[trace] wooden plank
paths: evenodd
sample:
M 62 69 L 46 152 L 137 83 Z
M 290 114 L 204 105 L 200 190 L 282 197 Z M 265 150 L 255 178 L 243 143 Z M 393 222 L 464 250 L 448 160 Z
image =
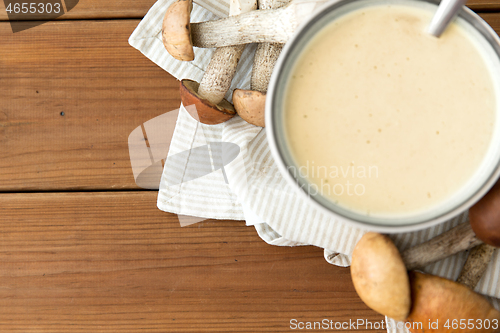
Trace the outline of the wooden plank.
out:
M 78 4 L 70 11 L 58 19 L 64 20 L 67 19 L 95 19 L 118 18 L 140 18 L 144 17 L 149 9 L 153 6 L 156 1 L 154 0 L 127 0 L 113 1 L 91 0 L 79 0 Z M 485 11 L 500 10 L 500 0 L 468 0 L 468 7 L 476 11 Z M 9 19 L 3 2 L 0 2 L 0 21 L 5 21 Z
M 478 15 L 480 15 L 495 31 L 498 35 L 500 32 L 500 13 L 482 13 Z
M 129 159 L 127 140 L 131 131 L 146 121 L 179 106 L 178 86 L 176 80 L 128 44 L 127 39 L 140 21 L 133 20 L 50 22 L 36 28 L 15 34 L 11 32 L 8 23 L 0 23 L 0 82 L 0 191 L 42 191 L 109 189 L 136 189 Z M 496 31 L 500 31 L 500 13 L 481 14 Z
M 0 51 L 0 191 L 99 189 L 127 189 L 136 188 L 132 173 L 128 150 L 128 135 L 138 126 L 150 119 L 179 107 L 178 84 L 176 80 L 128 44 L 128 38 L 140 20 L 113 20 L 109 21 L 72 21 L 50 22 L 36 28 L 13 34 L 7 22 L 0 23 L 0 39 L 2 43 Z
M 340 322 L 359 319 L 381 321 L 383 317 L 368 309 L 357 296 L 352 285 L 348 268 L 335 267 L 324 260 L 322 250 L 313 246 L 289 248 L 266 245 L 257 235 L 255 229 L 237 221 L 207 221 L 181 229 L 175 215 L 161 212 L 156 207 L 156 192 L 127 192 L 22 194 L 0 193 L 0 263 L 0 331 L 7 332 L 176 332 L 290 332 L 290 320 L 311 321 L 331 320 Z
M 473 10 L 478 12 L 483 11 L 496 11 L 500 10 L 500 1 L 496 0 L 472 0 L 467 2 L 467 6 Z
M 154 4 L 157 0 L 122 0 L 116 1 L 88 0 L 79 0 L 78 4 L 70 11 L 57 19 L 63 20 L 70 19 L 98 19 L 121 18 L 141 18 L 145 16 L 147 12 Z M 8 20 L 7 11 L 6 13 L 4 2 L 0 0 L 0 21 L 4 21 Z M 37 17 L 33 16 L 34 20 Z

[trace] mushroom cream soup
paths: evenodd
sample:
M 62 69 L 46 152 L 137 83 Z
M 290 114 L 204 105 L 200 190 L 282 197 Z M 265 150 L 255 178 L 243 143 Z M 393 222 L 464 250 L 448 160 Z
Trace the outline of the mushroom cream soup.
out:
M 402 216 L 411 215 L 441 204 L 460 189 L 474 174 L 484 159 L 493 134 L 496 105 L 495 89 L 484 58 L 463 28 L 453 22 L 439 39 L 425 33 L 433 14 L 426 9 L 400 5 L 380 5 L 355 10 L 326 25 L 304 48 L 294 66 L 286 88 L 284 109 L 285 131 L 288 145 L 299 171 L 319 193 L 342 206 L 353 211 L 374 216 Z

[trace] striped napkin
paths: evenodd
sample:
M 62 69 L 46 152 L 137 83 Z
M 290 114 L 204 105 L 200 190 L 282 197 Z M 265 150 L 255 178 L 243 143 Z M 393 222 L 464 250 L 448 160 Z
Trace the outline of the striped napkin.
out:
M 223 124 L 215 125 L 203 125 L 187 113 L 185 106 L 181 105 L 175 129 L 163 171 L 157 203 L 159 209 L 163 211 L 206 218 L 244 220 L 255 228 L 262 239 L 269 244 L 283 246 L 313 245 L 323 248 L 326 261 L 339 266 L 349 266 L 352 250 L 365 231 L 345 224 L 313 207 L 290 187 L 280 174 L 271 156 L 264 129 L 248 124 L 237 116 Z M 183 62 L 175 60 L 164 49 L 161 38 L 162 19 L 167 8 L 175 0 L 159 0 L 150 10 L 130 37 L 129 43 L 162 68 L 178 79 L 188 78 L 200 82 L 214 49 L 195 49 L 195 61 Z M 423 242 L 467 220 L 466 213 L 437 226 L 416 232 L 391 235 L 397 247 L 402 250 Z M 484 276 L 476 288 L 477 292 L 492 297 L 492 303 L 499 309 L 500 285 L 500 254 L 497 250 Z M 193 22 L 208 21 L 228 15 L 229 0 L 195 0 L 191 17 Z M 466 258 L 467 253 L 461 253 L 426 267 L 423 271 L 451 279 L 457 278 Z M 248 45 L 243 53 L 231 88 L 226 97 L 230 102 L 233 88 L 248 89 L 255 45 Z M 240 148 L 237 157 L 225 162 L 221 143 L 231 143 Z M 206 154 L 179 154 L 197 147 L 208 147 Z M 177 181 L 179 177 L 190 180 L 185 182 Z M 404 330 L 387 330 L 391 332 L 404 332 Z M 183 158 L 169 158 L 175 155 Z M 206 175 L 197 178 L 192 175 Z

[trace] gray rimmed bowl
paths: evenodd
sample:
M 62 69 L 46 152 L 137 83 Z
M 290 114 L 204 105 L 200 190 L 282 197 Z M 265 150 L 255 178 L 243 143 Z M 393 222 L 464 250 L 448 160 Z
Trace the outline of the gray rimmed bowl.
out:
M 490 55 L 487 65 L 492 74 L 496 97 L 496 108 L 493 135 L 482 163 L 476 172 L 463 187 L 443 203 L 412 215 L 380 217 L 366 215 L 343 207 L 318 193 L 312 193 L 309 181 L 299 173 L 293 171 L 299 168 L 294 160 L 286 139 L 284 115 L 284 103 L 288 81 L 293 74 L 293 68 L 303 49 L 320 30 L 331 22 L 352 11 L 370 6 L 389 4 L 402 4 L 435 10 L 439 2 L 431 0 L 341 0 L 328 2 L 300 26 L 285 46 L 279 58 L 272 75 L 266 101 L 266 133 L 272 155 L 282 175 L 295 190 L 313 205 L 322 211 L 344 222 L 355 226 L 380 232 L 391 233 L 414 231 L 435 225 L 455 217 L 466 210 L 481 198 L 494 184 L 500 176 L 500 40 L 494 30 L 474 12 L 465 7 L 459 12 L 456 21 L 460 25 L 471 35 L 483 51 Z

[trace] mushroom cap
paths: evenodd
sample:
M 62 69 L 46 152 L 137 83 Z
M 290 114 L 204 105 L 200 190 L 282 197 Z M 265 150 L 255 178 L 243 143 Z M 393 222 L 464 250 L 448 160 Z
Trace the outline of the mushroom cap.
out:
M 465 286 L 447 279 L 427 274 L 416 272 L 410 272 L 412 299 L 413 300 L 412 309 L 407 321 L 417 323 L 423 323 L 418 329 L 415 324 L 413 328 L 409 329 L 412 333 L 423 332 L 494 332 L 493 325 L 489 325 L 489 329 L 484 328 L 484 323 L 487 318 L 490 322 L 494 319 L 500 320 L 500 312 L 494 309 L 484 297 L 474 292 Z M 464 330 L 453 329 L 452 325 L 453 319 L 460 324 L 460 320 L 465 321 L 468 326 L 469 320 L 474 321 L 474 329 Z M 438 329 L 429 328 L 429 319 L 432 323 L 438 320 Z M 443 327 L 448 319 L 450 328 Z M 482 320 L 483 325 L 481 330 L 478 320 Z
M 192 80 L 185 79 L 180 81 L 180 91 L 181 101 L 193 118 L 194 118 L 205 124 L 213 125 L 222 123 L 230 119 L 236 115 L 233 105 L 224 99 L 220 103 L 216 105 L 212 103 L 198 94 L 199 83 Z M 196 108 L 188 108 L 186 107 L 194 104 Z
M 192 8 L 192 0 L 177 0 L 168 8 L 163 20 L 162 31 L 162 37 L 163 43 L 168 52 L 177 60 L 186 61 L 190 61 L 194 60 L 194 54 L 191 36 L 190 19 L 190 15 Z
M 497 182 L 487 194 L 473 206 L 469 209 L 469 217 L 471 226 L 477 237 L 489 245 L 496 247 L 500 247 L 500 182 Z
M 246 121 L 251 124 L 262 127 L 265 127 L 265 108 L 266 94 L 258 91 L 238 89 L 235 89 L 232 97 L 235 109 L 239 116 Z
M 352 255 L 351 272 L 353 284 L 359 296 L 367 306 L 380 313 L 399 321 L 405 320 L 410 312 L 411 301 L 410 296 L 410 283 L 406 268 L 398 250 L 392 241 L 388 236 L 376 233 L 370 232 L 363 236 L 356 246 Z

